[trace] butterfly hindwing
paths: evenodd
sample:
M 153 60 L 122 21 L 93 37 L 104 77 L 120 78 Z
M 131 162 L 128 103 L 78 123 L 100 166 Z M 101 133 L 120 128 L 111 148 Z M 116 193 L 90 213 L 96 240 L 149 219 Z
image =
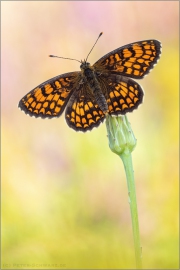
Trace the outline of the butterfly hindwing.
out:
M 69 126 L 77 131 L 82 131 L 84 132 L 100 125 L 100 123 L 104 121 L 105 117 L 105 115 L 99 107 L 95 99 L 91 93 L 89 88 L 88 88 L 87 84 L 83 84 L 79 90 L 79 91 L 73 93 L 67 105 L 66 112 L 65 110 L 65 115 L 66 121 Z

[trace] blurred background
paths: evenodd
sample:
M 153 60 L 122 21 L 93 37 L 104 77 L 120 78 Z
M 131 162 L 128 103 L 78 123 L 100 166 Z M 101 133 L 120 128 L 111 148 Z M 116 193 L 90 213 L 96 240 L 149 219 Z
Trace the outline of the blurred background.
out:
M 1 1 L 1 14 L 2 52 L 1 56 L 2 74 L 1 86 L 2 132 L 2 269 L 59 269 L 63 268 L 92 269 L 135 269 L 134 248 L 126 179 L 123 164 L 119 158 L 109 150 L 105 123 L 88 133 L 78 133 L 68 127 L 63 116 L 57 119 L 45 120 L 32 118 L 26 115 L 17 108 L 18 101 L 29 91 L 46 80 L 63 73 L 80 70 L 78 62 L 68 60 L 49 58 L 49 54 L 75 58 L 80 60 L 85 58 L 101 31 L 105 32 L 87 60 L 92 64 L 107 53 L 123 45 L 143 39 L 159 39 L 162 43 L 162 57 L 152 72 L 140 82 L 145 92 L 144 103 L 128 117 L 137 140 L 137 146 L 132 154 L 136 185 L 142 250 L 144 269 L 178 269 L 179 244 L 178 225 L 178 189 L 178 146 L 179 54 L 179 1 L 174 1 L 33 1 Z

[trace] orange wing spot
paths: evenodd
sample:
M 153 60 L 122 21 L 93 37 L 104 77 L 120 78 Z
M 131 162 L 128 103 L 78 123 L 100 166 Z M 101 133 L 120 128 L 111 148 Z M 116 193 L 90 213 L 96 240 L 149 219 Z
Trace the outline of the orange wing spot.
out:
M 109 105 L 110 106 L 108 106 L 110 113 L 113 109 L 112 105 Z
M 92 102 L 88 102 L 89 107 L 92 108 L 93 106 Z
M 96 122 L 92 119 L 89 120 L 89 124 L 90 126 L 93 122 L 94 123 Z
M 117 62 L 121 60 L 121 59 L 117 53 L 115 54 L 115 58 Z
M 80 108 L 80 115 L 83 116 L 85 115 L 84 109 L 82 108 Z
M 79 123 L 76 123 L 76 127 L 81 127 L 83 126 Z
M 46 84 L 48 85 L 45 85 L 45 93 L 47 94 L 51 94 L 53 91 L 53 89 L 50 84 Z
M 152 47 L 148 44 L 147 44 L 143 47 L 146 49 L 150 49 Z
M 126 99 L 126 100 L 128 104 L 132 103 L 132 100 L 129 98 Z
M 79 105 L 79 107 L 84 107 L 84 102 L 80 102 Z
M 129 90 L 133 92 L 134 92 L 134 87 L 133 86 L 129 86 Z
M 121 104 L 125 103 L 124 99 L 120 99 L 120 104 Z
M 59 95 L 56 93 L 53 98 L 54 101 L 55 99 L 56 103 L 59 99 L 60 95 Z
M 122 104 L 122 108 L 123 110 L 127 108 L 128 108 L 127 104 L 123 103 L 125 104 Z
M 61 93 L 61 97 L 66 98 L 67 97 L 69 93 L 65 91 Z
M 139 99 L 136 97 L 134 99 L 134 103 L 136 103 Z
M 115 100 L 115 102 L 113 102 L 114 107 L 118 106 L 118 104 Z
M 110 96 L 109 94 L 110 98 L 114 98 L 114 92 L 110 92 Z
M 75 118 L 75 112 L 73 110 L 71 113 L 71 117 L 74 118 Z
M 47 108 L 49 104 L 48 102 L 45 102 L 43 105 L 44 108 Z
M 35 92 L 34 96 L 36 97 L 40 94 L 42 94 L 41 88 L 37 88 L 33 91 Z
M 42 93 L 39 93 L 37 96 L 36 92 L 34 96 L 36 97 L 36 101 L 40 101 L 43 96 L 42 97 Z
M 137 50 L 141 50 L 141 48 L 138 44 L 134 44 L 132 47 L 134 48 L 132 49 L 136 51 Z
M 128 91 L 129 90 L 125 87 L 121 85 L 121 89 L 124 91 L 122 91 L 124 95 L 125 93 L 125 97 L 127 95 Z
M 121 110 L 118 106 L 117 108 L 116 106 L 115 111 L 121 111 Z
M 57 105 L 63 106 L 64 103 L 65 102 L 59 99 L 57 103 Z
M 132 100 L 133 100 L 135 96 L 134 93 L 130 92 L 129 95 Z
M 138 70 L 134 70 L 133 74 L 138 76 L 140 73 Z
M 136 62 L 137 59 L 134 57 L 132 57 L 128 60 L 131 62 Z
M 91 114 L 87 114 L 87 118 L 90 119 L 92 118 L 92 115 Z
M 60 112 L 60 107 L 56 106 L 55 109 L 56 114 Z
M 118 97 L 120 96 L 119 92 L 115 91 L 114 92 L 115 96 Z M 118 87 L 118 89 L 119 89 L 119 88 Z
M 110 62 L 109 65 L 110 65 L 114 64 L 115 60 L 114 62 L 114 55 L 111 55 L 109 58 Z
M 38 114 L 39 113 L 38 110 L 34 110 L 33 113 Z
M 59 81 L 55 81 L 56 88 L 59 89 L 61 88 L 61 83 L 60 85 Z
M 89 111 L 89 108 L 87 104 L 85 104 L 84 109 L 85 107 L 85 111 Z
M 77 103 L 74 102 L 72 106 L 73 109 L 76 110 Z
M 34 100 L 33 103 L 31 105 L 32 108 L 35 108 L 36 104 L 36 102 Z
M 135 95 L 138 96 L 138 90 L 135 90 Z
M 136 69 L 140 69 L 142 67 L 140 65 L 136 64 L 135 64 L 132 66 Z
M 144 59 L 140 58 L 136 60 L 138 61 L 137 62 L 141 64 L 144 62 Z
M 152 51 L 150 50 L 146 50 L 146 54 L 151 55 L 152 53 Z
M 55 106 L 55 102 L 52 102 L 50 105 L 50 109 L 54 109 Z
M 129 105 L 130 108 L 134 106 L 134 104 L 132 103 L 130 104 Z
M 51 115 L 53 114 L 49 111 L 45 114 L 50 115 Z
M 121 82 L 121 85 L 127 87 L 127 83 L 123 82 Z
M 51 100 L 53 99 L 54 95 L 50 94 L 49 95 L 46 100 L 52 101 Z
M 124 52 L 123 50 L 124 57 L 127 58 L 132 56 L 132 53 L 130 51 Z
M 150 60 L 153 61 L 154 61 L 154 58 L 156 57 L 150 57 Z
M 45 109 L 44 108 L 40 108 L 42 109 L 38 112 L 40 113 L 45 114 Z
M 123 66 L 117 66 L 117 70 L 120 72 L 123 72 L 125 67 Z
M 93 111 L 93 115 L 95 116 L 98 115 L 97 111 Z
M 88 124 L 84 124 L 84 128 L 89 127 Z
M 39 102 L 36 106 L 36 109 L 39 110 L 41 108 L 42 104 L 40 103 Z
M 27 101 L 30 105 L 34 100 L 31 96 Z
M 25 102 L 24 105 L 28 108 L 30 104 L 27 102 Z
M 131 67 L 133 63 L 126 61 L 128 62 L 125 62 L 124 66 L 129 67 Z
M 148 67 L 150 64 L 150 60 L 146 60 L 145 63 Z
M 143 71 L 146 71 L 147 69 L 147 67 L 143 67 Z
M 75 119 L 73 118 L 71 118 L 70 121 L 74 123 L 75 123 Z
M 80 122 L 80 118 L 77 114 L 76 117 L 76 122 L 80 123 L 81 121 Z
M 142 58 L 146 59 L 150 59 L 150 56 L 148 55 L 143 55 Z
M 100 118 L 98 115 L 96 118 L 96 120 L 97 122 Z
M 76 114 L 80 115 L 80 110 L 78 105 L 76 108 Z
M 85 124 L 87 123 L 86 118 L 83 117 L 82 119 L 82 123 Z
M 127 74 L 132 74 L 132 68 L 128 68 L 127 70 Z
M 136 57 L 141 57 L 143 55 L 143 51 L 140 51 L 136 52 L 135 58 Z

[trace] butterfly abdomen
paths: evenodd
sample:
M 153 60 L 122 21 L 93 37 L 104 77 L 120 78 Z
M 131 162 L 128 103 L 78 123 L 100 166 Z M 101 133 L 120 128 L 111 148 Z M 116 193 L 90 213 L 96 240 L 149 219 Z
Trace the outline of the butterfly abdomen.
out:
M 108 111 L 108 106 L 104 95 L 103 94 L 98 81 L 96 78 L 96 76 L 93 71 L 89 68 L 88 68 L 84 70 L 84 74 L 86 78 L 87 83 L 94 96 L 95 99 L 101 110 L 105 113 L 109 112 Z

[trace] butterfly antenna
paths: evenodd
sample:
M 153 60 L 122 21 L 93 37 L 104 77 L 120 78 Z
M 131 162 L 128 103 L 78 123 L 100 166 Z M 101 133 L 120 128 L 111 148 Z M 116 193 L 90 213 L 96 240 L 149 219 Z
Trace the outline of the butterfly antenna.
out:
M 103 33 L 104 32 L 101 32 L 98 37 L 96 41 L 90 51 L 88 55 L 87 54 L 86 62 L 88 58 L 88 57 L 96 44 L 98 40 Z
M 77 61 L 81 63 L 79 60 L 70 58 L 61 57 L 53 55 L 49 55 L 49 57 L 53 57 L 65 59 L 73 60 Z

